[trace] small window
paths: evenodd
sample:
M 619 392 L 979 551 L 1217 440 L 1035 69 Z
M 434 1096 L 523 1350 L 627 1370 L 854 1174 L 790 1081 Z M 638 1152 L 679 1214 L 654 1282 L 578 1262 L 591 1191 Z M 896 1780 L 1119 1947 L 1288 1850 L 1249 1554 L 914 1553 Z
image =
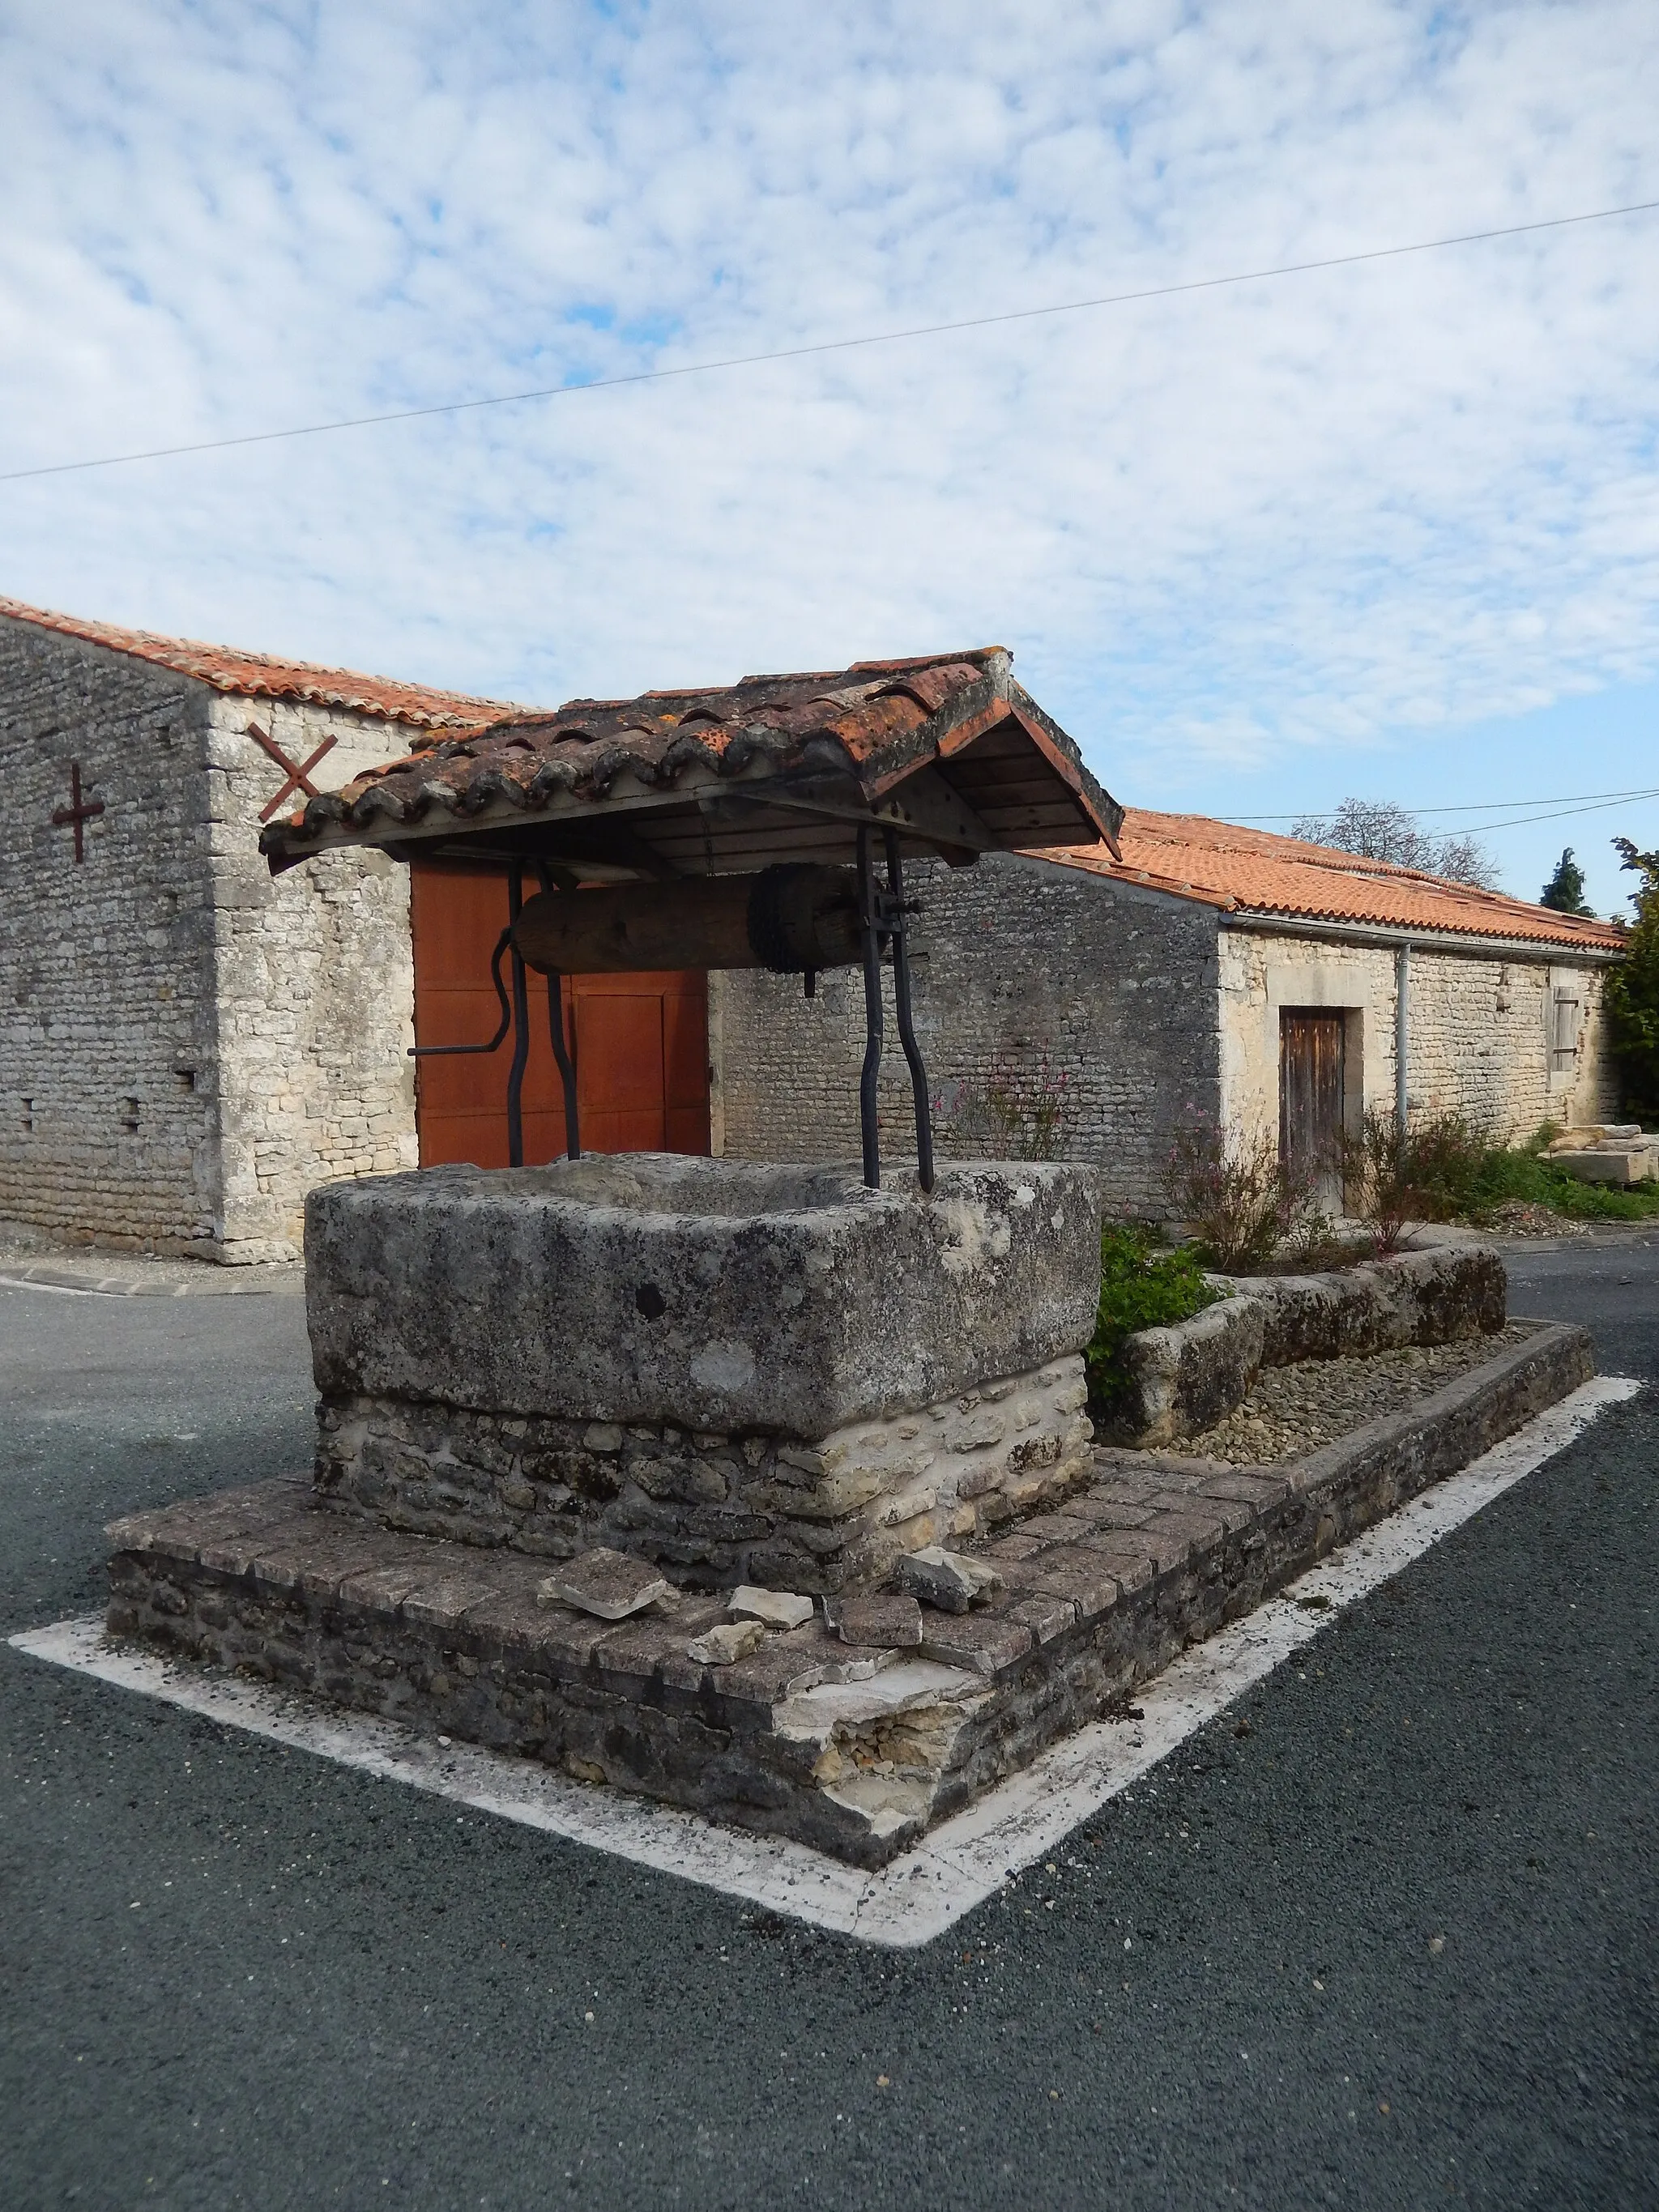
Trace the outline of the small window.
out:
M 193 1067 L 181 1066 L 174 1068 L 173 1072 L 180 1091 L 188 1093 L 194 1092 L 197 1087 L 197 1072 Z
M 120 1118 L 122 1127 L 128 1133 L 136 1133 L 139 1127 L 139 1103 L 136 1097 L 124 1097 L 120 1102 Z
M 29 1097 L 21 1099 L 21 1127 L 25 1133 L 33 1132 L 34 1126 L 33 1101 Z

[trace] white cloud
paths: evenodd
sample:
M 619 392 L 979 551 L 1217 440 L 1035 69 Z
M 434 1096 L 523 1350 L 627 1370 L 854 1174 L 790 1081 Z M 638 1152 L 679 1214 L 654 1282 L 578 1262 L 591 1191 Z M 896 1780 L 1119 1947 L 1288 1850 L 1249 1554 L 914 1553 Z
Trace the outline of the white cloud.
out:
M 1659 668 L 1659 538 L 1653 372 L 1659 325 L 1653 216 L 1176 299 L 336 436 L 0 487 L 0 587 L 51 605 L 540 701 L 994 639 L 1132 796 L 1204 762 L 1237 766 L 1518 710 Z M 13 33 L 0 80 L 10 220 L 0 246 L 0 466 L 27 465 L 980 313 L 1535 219 L 1658 194 L 1659 46 L 1648 0 L 1499 7 L 1132 4 L 639 8 L 239 7 L 71 0 Z

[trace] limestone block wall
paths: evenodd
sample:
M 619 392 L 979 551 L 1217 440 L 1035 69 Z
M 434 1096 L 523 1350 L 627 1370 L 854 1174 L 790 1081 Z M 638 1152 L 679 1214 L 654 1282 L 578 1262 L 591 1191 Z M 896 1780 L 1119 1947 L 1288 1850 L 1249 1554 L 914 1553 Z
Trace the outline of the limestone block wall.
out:
M 283 775 L 246 732 L 255 723 L 292 759 L 304 762 L 328 736 L 337 742 L 312 775 L 319 788 L 331 787 L 406 749 L 410 732 L 393 724 L 306 702 L 214 696 L 206 729 L 207 806 L 213 886 L 213 1000 L 216 1009 L 220 1100 L 219 1232 L 228 1259 L 295 1256 L 301 1245 L 305 1193 L 319 1181 L 417 1165 L 413 1070 L 413 975 L 407 870 L 373 852 L 322 854 L 273 879 L 258 850 L 260 808 L 280 789 Z
M 1174 1126 L 1188 1108 L 1213 1115 L 1220 1103 L 1214 909 L 1032 857 L 993 854 L 969 871 L 924 863 L 906 876 L 922 903 L 915 975 L 916 1026 L 939 1111 L 936 1139 L 942 1156 L 1018 1155 L 1043 1145 L 1053 1156 L 1099 1164 L 1109 1203 L 1140 1214 L 1164 1210 L 1158 1178 Z M 865 1035 L 861 975 L 845 969 L 819 977 L 817 998 L 806 1000 L 800 981 L 743 970 L 723 975 L 710 1017 L 725 1152 L 744 1158 L 848 1159 L 859 1156 L 858 1092 Z M 915 1157 L 909 1085 L 893 1020 L 890 975 L 880 1108 L 884 1158 Z
M 409 732 L 381 720 L 305 706 L 221 695 L 205 684 L 112 650 L 0 617 L 0 1222 L 60 1237 L 237 1261 L 290 1256 L 297 1250 L 305 1189 L 326 1176 L 415 1164 L 411 972 L 405 872 L 373 855 L 319 856 L 273 884 L 256 849 L 259 809 L 282 785 L 283 773 L 245 732 L 254 720 L 298 760 L 331 733 L 340 740 L 313 775 L 320 788 L 404 749 Z M 79 760 L 84 794 L 106 810 L 83 826 L 84 862 L 75 864 L 73 831 L 50 820 L 70 799 L 70 762 Z
M 1413 1110 L 1462 1112 L 1478 1130 L 1502 1141 L 1528 1134 L 1547 1118 L 1568 1125 L 1596 1121 L 1613 1114 L 1614 1083 L 1607 1060 L 1602 1012 L 1605 968 L 1562 965 L 1547 957 L 1486 957 L 1416 945 L 1410 956 L 1407 1093 Z M 1391 1110 L 1395 1098 L 1395 957 L 1392 949 L 1255 932 L 1235 926 L 1222 931 L 1219 954 L 1222 1088 L 1229 1119 L 1276 1133 L 1278 1124 L 1279 1013 L 1285 1007 L 1319 1007 L 1347 1014 L 1348 1126 L 1356 1129 L 1364 1105 Z
M 215 1170 L 215 1045 L 210 951 L 214 922 L 201 761 L 204 724 L 202 686 L 152 665 L 0 618 L 0 784 L 6 830 L 0 841 L 0 1219 L 51 1234 L 169 1249 L 207 1243 L 213 1235 Z M 69 804 L 72 761 L 80 761 L 83 794 L 106 809 L 83 826 L 84 861 L 76 866 L 73 830 L 52 826 L 52 811 Z

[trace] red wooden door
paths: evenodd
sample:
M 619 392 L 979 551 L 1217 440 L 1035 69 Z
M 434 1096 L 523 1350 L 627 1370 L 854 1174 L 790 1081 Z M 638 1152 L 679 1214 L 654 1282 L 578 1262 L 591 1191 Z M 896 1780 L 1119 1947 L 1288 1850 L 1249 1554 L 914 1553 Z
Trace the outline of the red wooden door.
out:
M 575 1046 L 581 1143 L 586 1152 L 659 1150 L 706 1154 L 709 1148 L 706 975 L 692 970 L 566 978 L 567 1033 Z M 489 978 L 489 957 L 507 917 L 507 885 L 501 877 L 416 867 L 410 872 L 416 1043 L 422 1045 L 485 1042 L 499 1024 L 499 1007 Z M 487 1168 L 507 1165 L 506 1086 L 511 1056 L 511 1037 L 494 1054 L 417 1060 L 417 1131 L 422 1166 L 461 1160 Z M 562 1091 L 550 1044 L 545 981 L 530 972 L 531 1048 L 522 1092 L 525 1160 L 533 1165 L 562 1155 L 566 1149 Z

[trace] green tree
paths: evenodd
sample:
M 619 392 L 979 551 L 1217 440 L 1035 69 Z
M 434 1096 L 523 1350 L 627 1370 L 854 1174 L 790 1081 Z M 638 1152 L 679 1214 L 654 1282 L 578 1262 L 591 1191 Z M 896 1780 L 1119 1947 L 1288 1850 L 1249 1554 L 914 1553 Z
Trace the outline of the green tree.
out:
M 1593 919 L 1593 910 L 1584 900 L 1584 873 L 1576 862 L 1572 848 L 1565 849 L 1550 879 L 1540 893 L 1540 903 L 1545 907 L 1564 914 Z
M 1620 1066 L 1626 1109 L 1649 1121 L 1659 1116 L 1659 850 L 1642 852 L 1627 837 L 1613 840 L 1623 868 L 1639 876 L 1639 888 L 1630 895 L 1636 918 L 1629 931 L 1625 959 L 1609 974 L 1606 998 L 1612 1044 Z

